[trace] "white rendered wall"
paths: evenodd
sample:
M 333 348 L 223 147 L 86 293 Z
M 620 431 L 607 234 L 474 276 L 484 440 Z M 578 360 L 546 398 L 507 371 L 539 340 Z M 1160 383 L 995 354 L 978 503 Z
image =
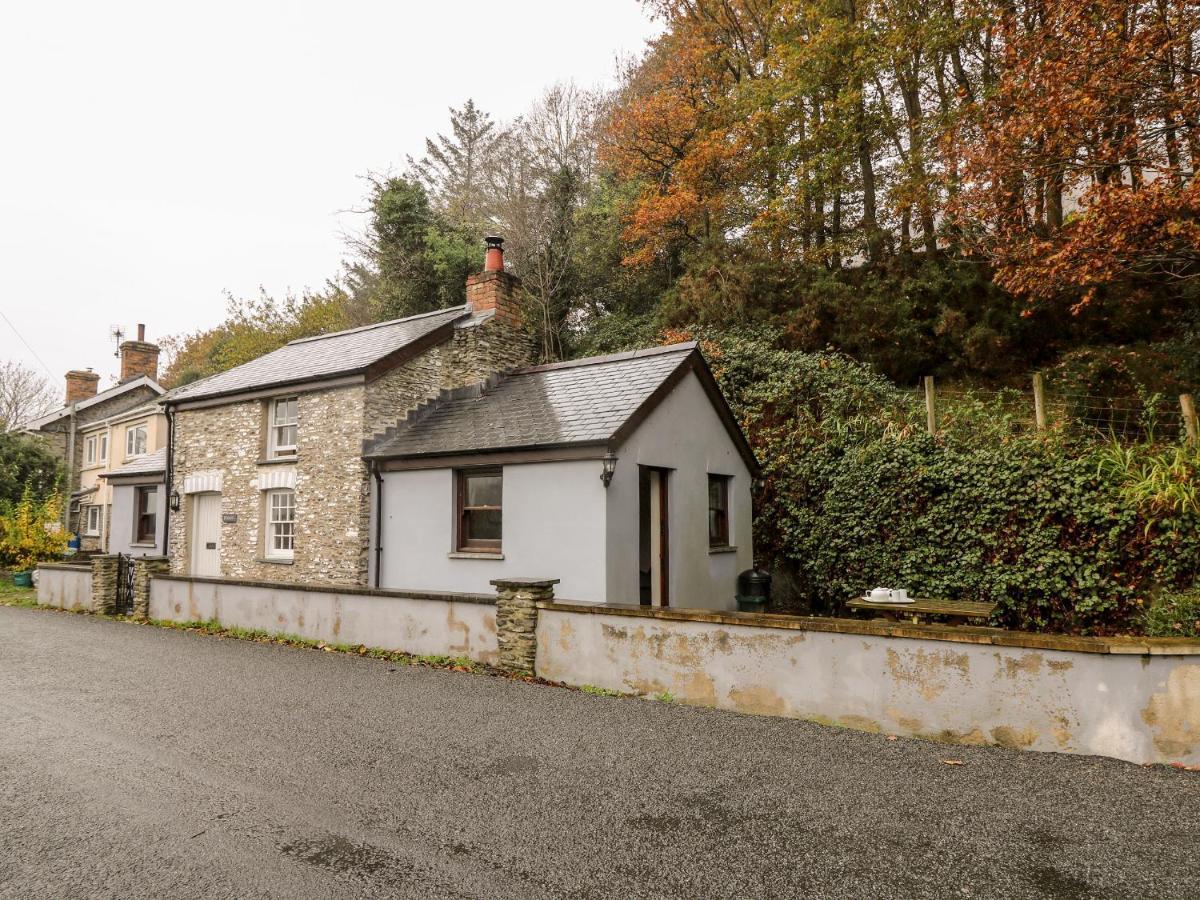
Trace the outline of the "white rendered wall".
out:
M 503 467 L 503 559 L 455 557 L 455 486 L 452 468 L 390 472 L 383 474 L 383 553 L 380 588 L 486 593 L 494 590 L 489 580 L 504 577 L 559 578 L 555 596 L 583 601 L 603 602 L 606 596 L 605 575 L 605 490 L 600 478 L 602 463 L 596 460 L 507 465 Z
M 737 573 L 752 566 L 751 477 L 746 466 L 696 375 L 689 373 L 617 451 L 618 460 L 613 481 L 607 493 L 607 603 L 639 604 L 639 524 L 638 465 L 661 467 L 672 470 L 668 479 L 669 533 L 669 605 L 675 607 L 721 609 L 733 609 Z M 708 474 L 730 475 L 730 543 L 737 548 L 734 552 L 710 552 L 708 544 Z

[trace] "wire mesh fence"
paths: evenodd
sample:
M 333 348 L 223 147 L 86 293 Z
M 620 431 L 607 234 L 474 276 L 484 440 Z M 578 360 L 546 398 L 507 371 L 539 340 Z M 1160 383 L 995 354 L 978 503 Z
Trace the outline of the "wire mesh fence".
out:
M 921 386 L 905 392 L 901 414 L 911 427 L 944 433 L 971 433 L 977 437 L 991 436 L 999 439 L 1035 434 L 1058 435 L 1075 439 L 1127 443 L 1196 443 L 1197 421 L 1192 395 L 1168 396 L 1161 394 L 1108 397 L 1057 389 L 1035 378 L 1029 390 L 1010 388 L 996 390 L 937 384 L 926 378 Z

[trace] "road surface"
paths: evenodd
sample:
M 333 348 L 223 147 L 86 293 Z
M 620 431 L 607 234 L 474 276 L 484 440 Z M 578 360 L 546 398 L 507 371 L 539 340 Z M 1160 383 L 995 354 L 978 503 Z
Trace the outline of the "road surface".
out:
M 943 746 L 809 724 L 574 691 L 328 653 L 256 644 L 40 610 L 0 608 L 0 898 L 612 897 L 1200 897 L 1200 775 L 1095 758 Z

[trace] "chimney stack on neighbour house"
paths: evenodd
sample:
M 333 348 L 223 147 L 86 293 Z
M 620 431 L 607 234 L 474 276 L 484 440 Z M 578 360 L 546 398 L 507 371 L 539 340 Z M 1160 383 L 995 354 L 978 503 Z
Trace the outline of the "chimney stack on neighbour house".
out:
M 503 257 L 503 238 L 496 236 L 485 237 L 486 247 L 484 271 L 468 276 L 466 290 L 467 301 L 473 312 L 477 314 L 493 311 L 496 318 L 514 327 L 521 328 L 522 319 L 518 304 L 519 279 L 505 271 Z
M 96 396 L 100 376 L 90 369 L 85 370 L 72 370 L 66 373 L 65 379 L 66 387 L 65 404 L 69 405 L 79 401 L 86 400 Z
M 126 341 L 120 344 L 121 369 L 120 382 L 124 383 L 132 379 L 143 376 L 156 380 L 158 376 L 158 361 L 160 350 L 159 346 L 145 341 L 145 324 L 138 323 L 137 340 Z

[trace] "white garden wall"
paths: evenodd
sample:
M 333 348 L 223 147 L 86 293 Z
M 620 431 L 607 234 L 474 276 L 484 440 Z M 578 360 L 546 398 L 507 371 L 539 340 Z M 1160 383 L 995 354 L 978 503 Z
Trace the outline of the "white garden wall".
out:
M 337 586 L 303 586 L 214 578 L 162 576 L 151 579 L 149 618 L 177 622 L 216 621 L 220 624 L 326 641 L 399 651 L 419 655 L 460 656 L 490 664 L 498 657 L 494 596 L 376 591 Z
M 92 595 L 92 573 L 90 567 L 42 563 L 38 568 L 37 598 L 40 605 L 49 606 L 67 610 L 83 610 L 92 611 L 94 607 Z
M 988 629 L 962 629 L 934 626 L 890 626 L 850 620 L 806 620 L 783 617 L 704 613 L 694 610 L 620 610 L 556 604 L 539 612 L 536 673 L 550 680 L 648 695 L 667 693 L 679 701 L 745 712 L 800 718 L 861 729 L 966 744 L 995 744 L 1014 748 L 1102 755 L 1138 762 L 1200 764 L 1200 642 L 1110 640 L 1017 634 Z

